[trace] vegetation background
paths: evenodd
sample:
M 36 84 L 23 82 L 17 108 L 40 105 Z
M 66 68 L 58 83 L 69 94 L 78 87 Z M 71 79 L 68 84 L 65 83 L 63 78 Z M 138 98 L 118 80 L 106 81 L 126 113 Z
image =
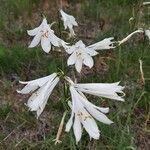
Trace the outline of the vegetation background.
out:
M 56 0 L 0 0 L 0 89 L 0 150 L 150 150 L 150 103 L 149 99 L 150 83 L 150 45 L 148 40 L 142 34 L 134 36 L 131 40 L 119 47 L 113 50 L 99 51 L 100 55 L 95 58 L 95 65 L 92 70 L 84 67 L 81 74 L 77 74 L 77 78 L 79 82 L 112 82 L 121 81 L 121 84 L 126 86 L 125 91 L 126 94 L 124 103 L 90 96 L 89 99 L 95 104 L 103 106 L 110 106 L 109 118 L 115 122 L 110 126 L 97 122 L 101 132 L 101 138 L 98 140 L 90 140 L 86 132 L 83 133 L 82 139 L 77 146 L 74 139 L 73 132 L 69 133 L 63 132 L 61 137 L 62 143 L 54 146 L 53 139 L 55 139 L 61 118 L 64 111 L 63 106 L 60 102 L 64 100 L 63 91 L 58 86 L 50 98 L 44 111 L 37 121 L 34 114 L 28 110 L 24 104 L 27 100 L 29 96 L 20 95 L 16 93 L 16 89 L 21 88 L 18 82 L 20 80 L 30 80 L 47 75 L 56 71 L 60 68 L 70 75 L 73 75 L 66 66 L 66 56 L 57 52 L 51 52 L 47 55 L 39 47 L 32 49 L 27 49 L 31 39 L 26 33 L 27 29 L 31 29 L 37 26 L 42 20 L 41 14 L 44 14 L 50 22 L 56 21 L 57 22 L 53 27 L 59 37 L 65 38 L 66 34 L 60 31 L 64 30 L 58 11 L 60 7 L 60 1 Z M 68 13 L 74 15 L 79 23 L 79 27 L 75 29 L 77 36 L 76 41 L 82 39 L 87 45 L 103 39 L 107 37 L 114 36 L 116 40 L 120 40 L 136 29 L 141 26 L 150 27 L 150 7 L 143 8 L 144 14 L 141 18 L 138 12 L 143 1 L 139 0 L 62 0 L 63 9 Z M 145 84 L 142 83 L 139 67 L 139 59 L 143 59 L 143 68 L 145 79 Z M 134 14 L 137 19 L 129 24 L 129 18 L 133 16 L 133 7 L 135 12 Z M 68 112 L 66 120 L 70 117 Z

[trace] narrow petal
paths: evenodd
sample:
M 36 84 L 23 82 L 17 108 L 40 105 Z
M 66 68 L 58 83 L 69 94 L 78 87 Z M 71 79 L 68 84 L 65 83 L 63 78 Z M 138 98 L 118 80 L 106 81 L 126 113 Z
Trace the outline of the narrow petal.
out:
M 85 54 L 84 57 L 83 63 L 90 68 L 92 68 L 94 64 L 94 62 L 92 58 L 92 57 L 87 54 Z
M 101 122 L 107 124 L 112 124 L 113 123 L 110 119 L 106 118 L 108 117 L 96 109 L 92 107 L 86 107 L 86 108 L 91 115 L 96 119 Z
M 59 38 L 52 32 L 54 30 L 50 31 L 48 37 L 50 41 L 52 44 L 53 45 L 57 47 L 61 46 L 60 45 L 59 43 L 61 39 Z
M 82 133 L 81 124 L 79 119 L 77 115 L 75 115 L 74 126 L 73 124 L 74 134 L 76 139 L 76 143 L 78 143 L 80 141 Z
M 38 45 L 41 39 L 42 33 L 40 32 L 38 32 L 37 36 L 36 34 L 32 41 L 30 45 L 29 44 L 29 48 L 32 48 Z
M 150 41 L 150 30 L 145 30 L 145 33 L 146 35 L 149 39 Z
M 29 94 L 29 93 L 34 91 L 40 86 L 36 85 L 26 85 L 21 91 L 17 90 L 18 93 L 23 94 Z
M 86 52 L 91 56 L 94 56 L 98 54 L 98 52 L 97 52 L 92 48 L 86 48 Z
M 83 126 L 88 133 L 90 137 L 94 138 L 95 139 L 99 139 L 100 133 L 99 135 L 99 130 L 95 121 L 93 118 L 88 118 L 82 121 Z
M 27 30 L 28 35 L 32 36 L 36 36 L 34 35 L 38 34 L 39 30 L 40 32 L 41 26 L 37 27 L 35 29 L 31 30 Z
M 79 96 L 81 101 L 85 107 L 93 107 L 102 112 L 103 113 L 108 113 L 109 112 L 109 108 L 107 107 L 103 108 L 105 107 L 99 107 L 95 105 L 88 101 L 84 94 L 81 92 L 79 92 L 80 95 Z
M 71 116 L 66 125 L 65 131 L 68 132 L 69 132 L 72 126 L 73 122 L 73 116 Z
M 71 116 L 68 121 L 66 125 L 66 127 L 65 131 L 68 132 L 69 132 L 71 128 L 73 123 L 74 111 L 72 107 L 72 105 L 70 101 L 68 101 L 68 104 L 71 109 L 72 109 Z
M 76 61 L 75 66 L 76 70 L 80 73 L 82 68 L 82 59 L 79 57 Z
M 105 97 L 105 98 L 117 100 L 122 101 L 124 101 L 124 99 L 116 94 L 114 91 L 114 93 L 110 93 L 109 90 L 106 94 L 105 92 L 103 93 L 99 91 L 94 91 L 93 89 L 93 91 L 82 89 L 81 91 L 84 93 L 86 93 L 97 96 L 101 97 Z
M 71 38 L 72 37 L 76 36 L 75 35 L 75 33 L 73 29 L 74 28 L 69 28 Z
M 76 49 L 75 45 L 74 45 L 70 47 L 69 47 L 66 52 L 69 54 L 72 54 Z
M 41 45 L 43 50 L 47 53 L 51 50 L 51 45 L 49 39 L 45 37 L 42 37 L 41 40 Z
M 75 64 L 77 59 L 76 53 L 75 52 L 71 54 L 67 61 L 67 65 L 69 65 L 67 66 Z

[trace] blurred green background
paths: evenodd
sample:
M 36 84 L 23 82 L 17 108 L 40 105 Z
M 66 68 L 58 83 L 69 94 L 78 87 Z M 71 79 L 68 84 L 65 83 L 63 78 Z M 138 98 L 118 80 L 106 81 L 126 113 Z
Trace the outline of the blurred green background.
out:
M 34 113 L 28 111 L 24 104 L 27 100 L 29 96 L 20 95 L 16 93 L 16 89 L 21 88 L 18 82 L 20 80 L 30 80 L 47 75 L 54 72 L 58 71 L 58 68 L 62 69 L 68 75 L 73 75 L 69 70 L 75 69 L 72 67 L 67 67 L 66 62 L 68 56 L 53 51 L 46 55 L 42 50 L 40 46 L 32 49 L 27 48 L 32 39 L 27 35 L 26 31 L 39 25 L 42 20 L 42 14 L 44 14 L 49 22 L 57 21 L 53 28 L 58 36 L 67 40 L 66 35 L 62 32 L 64 29 L 63 24 L 60 19 L 60 15 L 58 11 L 60 4 L 67 13 L 74 15 L 79 25 L 75 30 L 77 37 L 71 43 L 81 39 L 88 45 L 108 37 L 115 37 L 115 40 L 120 40 L 141 26 L 147 30 L 150 26 L 150 7 L 141 8 L 142 0 L 62 0 L 61 4 L 59 0 L 0 0 L 0 89 L 0 150 L 64 150 L 148 150 L 150 146 L 148 143 L 150 136 L 150 130 L 149 126 L 150 122 L 149 100 L 150 80 L 150 41 L 143 35 L 139 34 L 135 35 L 132 39 L 113 50 L 99 51 L 100 55 L 95 58 L 95 65 L 91 70 L 84 67 L 81 74 L 75 74 L 79 82 L 112 82 L 121 81 L 121 84 L 126 86 L 125 91 L 126 94 L 124 103 L 118 102 L 111 100 L 89 96 L 88 99 L 98 106 L 110 106 L 109 118 L 116 123 L 110 126 L 97 122 L 98 126 L 101 131 L 101 138 L 98 140 L 89 140 L 88 134 L 84 131 L 81 140 L 77 146 L 75 143 L 73 132 L 67 133 L 63 132 L 61 137 L 62 143 L 55 146 L 53 140 L 55 139 L 61 118 L 64 111 L 63 105 L 60 101 L 66 100 L 62 93 L 62 82 L 50 97 L 47 106 L 38 120 L 36 120 Z M 142 83 L 139 67 L 139 59 L 143 60 L 143 68 L 145 80 L 145 84 Z M 133 16 L 136 19 L 129 23 L 129 18 Z M 65 121 L 70 117 L 69 112 Z

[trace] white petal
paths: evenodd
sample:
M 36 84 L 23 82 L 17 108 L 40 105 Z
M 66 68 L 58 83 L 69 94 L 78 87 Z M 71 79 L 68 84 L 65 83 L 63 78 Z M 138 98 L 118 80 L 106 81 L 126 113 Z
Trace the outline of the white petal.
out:
M 75 45 L 74 45 L 70 47 L 65 51 L 69 54 L 72 54 L 76 49 Z
M 114 91 L 114 93 L 110 93 L 108 90 L 106 94 L 106 92 L 103 93 L 99 91 L 94 91 L 93 89 L 93 91 L 82 89 L 81 91 L 85 93 L 86 93 L 97 96 L 101 97 L 105 97 L 105 98 L 117 100 L 122 101 L 124 101 L 124 99 L 116 94 Z
M 111 41 L 115 39 L 112 37 L 109 38 L 106 38 L 103 40 L 89 46 L 87 47 L 90 48 L 91 48 L 95 50 L 109 49 L 115 48 L 114 44 L 115 42 Z
M 69 132 L 72 126 L 73 122 L 73 116 L 71 116 L 66 125 L 65 131 L 68 132 Z
M 99 53 L 94 50 L 95 49 L 90 48 L 86 48 L 86 52 L 91 56 L 94 56 L 98 54 Z
M 41 45 L 43 50 L 47 53 L 51 50 L 51 45 L 49 39 L 45 37 L 42 37 L 41 40 Z
M 27 30 L 28 35 L 33 36 L 34 36 L 40 31 L 41 27 L 41 26 L 37 27 L 35 29 L 31 30 Z
M 41 25 L 44 27 L 48 25 L 46 18 L 44 18 Z
M 69 28 L 71 38 L 72 37 L 76 36 L 75 35 L 75 33 L 73 29 L 74 28 Z
M 145 33 L 146 35 L 149 39 L 150 41 L 150 30 L 145 30 Z
M 29 48 L 32 48 L 38 45 L 41 39 L 42 33 L 40 32 L 38 32 L 33 39 L 30 45 L 29 44 Z
M 95 139 L 99 139 L 100 133 L 99 135 L 99 130 L 95 121 L 93 118 L 88 118 L 82 121 L 83 126 L 90 136 L 91 137 Z
M 75 66 L 76 70 L 80 73 L 82 68 L 82 63 L 83 63 L 81 58 L 79 57 L 76 61 Z
M 78 143 L 80 141 L 82 133 L 81 124 L 79 119 L 76 113 L 73 127 L 74 131 L 74 134 L 76 139 L 76 143 Z
M 86 108 L 91 115 L 96 119 L 101 122 L 102 122 L 106 124 L 112 124 L 113 123 L 109 118 L 108 120 L 107 116 L 96 109 L 92 107 L 86 107 Z
M 84 94 L 82 92 L 78 92 L 80 93 L 80 97 L 79 95 L 81 101 L 85 107 L 93 107 L 97 109 L 103 113 L 108 113 L 109 112 L 109 108 L 107 107 L 103 108 L 105 107 L 99 107 L 95 105 L 88 101 Z
M 84 57 L 83 63 L 90 68 L 92 68 L 94 64 L 94 62 L 92 58 L 92 57 L 87 54 L 85 54 Z
M 70 65 L 76 64 L 75 63 L 77 59 L 76 53 L 75 52 L 71 54 L 67 61 L 67 65 L 69 66 Z
M 79 40 L 75 45 L 75 46 L 81 48 L 79 47 L 84 48 L 85 48 L 85 45 L 82 40 Z
M 18 93 L 23 94 L 27 94 L 36 90 L 39 86 L 35 85 L 26 85 L 21 91 L 17 90 Z
M 66 125 L 66 127 L 65 131 L 68 132 L 69 132 L 71 128 L 73 123 L 74 111 L 72 107 L 72 105 L 70 101 L 68 101 L 68 104 L 71 109 L 72 109 L 71 116 L 68 121 Z

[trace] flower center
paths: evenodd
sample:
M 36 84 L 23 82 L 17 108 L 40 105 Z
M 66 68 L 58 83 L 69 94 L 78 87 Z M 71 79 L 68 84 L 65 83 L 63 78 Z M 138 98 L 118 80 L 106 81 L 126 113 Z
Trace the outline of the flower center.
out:
M 77 115 L 78 115 L 81 121 L 86 121 L 87 118 L 91 118 L 91 116 L 87 113 L 85 113 L 78 111 Z
M 80 57 L 82 53 L 80 51 L 76 51 L 77 58 L 78 57 Z
M 45 33 L 43 30 L 40 32 L 44 33 L 42 35 L 42 37 L 48 38 L 48 31 L 47 29 Z

